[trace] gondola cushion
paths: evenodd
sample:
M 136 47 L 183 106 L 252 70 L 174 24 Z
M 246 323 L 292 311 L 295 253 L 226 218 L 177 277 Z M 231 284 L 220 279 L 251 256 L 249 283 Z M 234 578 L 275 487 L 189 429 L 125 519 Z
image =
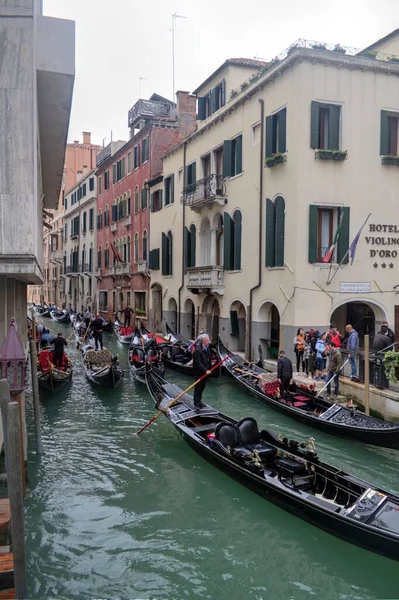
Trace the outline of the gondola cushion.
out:
M 295 475 L 304 474 L 307 472 L 306 467 L 304 464 L 291 458 L 287 457 L 276 459 L 275 464 L 282 476 L 291 476 Z
M 232 454 L 238 457 L 243 457 L 251 454 L 251 449 L 240 447 L 239 433 L 238 429 L 235 425 L 227 423 L 219 423 L 215 429 L 215 438 L 220 444 L 226 448 L 231 448 Z
M 246 446 L 259 443 L 260 439 L 260 436 L 256 420 L 251 417 L 247 417 L 242 419 L 237 423 L 237 427 L 239 432 L 239 439 L 240 445 Z

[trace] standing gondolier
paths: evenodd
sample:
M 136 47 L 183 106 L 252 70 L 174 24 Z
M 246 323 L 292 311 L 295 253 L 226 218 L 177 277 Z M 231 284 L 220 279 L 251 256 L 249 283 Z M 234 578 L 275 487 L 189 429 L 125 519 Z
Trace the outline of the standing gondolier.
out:
M 206 374 L 209 375 L 211 372 L 211 364 L 210 339 L 208 335 L 203 334 L 199 342 L 194 349 L 193 358 L 193 366 L 194 378 L 198 379 L 202 377 Z M 199 411 L 203 408 L 205 408 L 205 404 L 202 403 L 202 395 L 206 385 L 206 378 L 204 378 L 196 384 L 194 391 L 194 405 L 196 410 Z
M 88 307 L 84 314 L 84 320 L 86 328 L 86 331 L 89 327 L 91 322 L 91 320 L 93 316 Z
M 58 333 L 57 337 L 54 340 L 54 355 L 53 353 L 54 365 L 56 367 L 61 367 L 62 365 L 62 361 L 64 353 L 64 347 L 67 346 L 67 342 L 65 338 L 63 337 L 62 333 Z
M 103 341 L 102 337 L 103 333 L 103 323 L 101 318 L 99 314 L 97 314 L 96 317 L 92 323 L 93 336 L 95 340 L 95 350 L 99 350 L 98 346 L 100 346 L 100 349 L 103 350 Z

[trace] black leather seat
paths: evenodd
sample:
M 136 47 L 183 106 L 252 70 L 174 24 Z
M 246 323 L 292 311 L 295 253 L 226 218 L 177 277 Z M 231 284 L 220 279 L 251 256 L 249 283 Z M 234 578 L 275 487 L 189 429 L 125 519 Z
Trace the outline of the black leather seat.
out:
M 307 470 L 305 464 L 288 457 L 283 457 L 285 458 L 280 458 L 275 461 L 275 465 L 278 470 L 281 477 L 292 477 L 295 475 L 303 475 L 307 474 Z
M 239 434 L 240 445 L 245 447 L 252 451 L 256 450 L 257 451 L 261 459 L 274 459 L 277 453 L 277 449 L 273 446 L 262 441 L 259 432 L 256 420 L 251 417 L 241 419 L 237 424 L 237 427 Z
M 222 422 L 217 425 L 215 429 L 215 438 L 222 446 L 226 448 L 228 447 L 232 449 L 234 455 L 242 458 L 251 454 L 251 450 L 247 448 L 242 447 L 240 443 L 239 434 L 237 427 L 233 424 Z

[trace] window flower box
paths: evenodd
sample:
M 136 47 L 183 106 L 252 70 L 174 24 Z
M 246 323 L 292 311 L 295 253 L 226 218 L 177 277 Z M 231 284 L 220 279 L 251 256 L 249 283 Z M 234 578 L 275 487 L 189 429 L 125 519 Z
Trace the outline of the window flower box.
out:
M 381 164 L 386 165 L 388 165 L 399 166 L 399 156 L 393 155 L 383 155 L 381 158 Z
M 286 153 L 277 153 L 270 156 L 265 159 L 265 163 L 268 168 L 272 168 L 276 166 L 285 162 L 287 158 Z
M 341 161 L 341 162 L 346 160 L 348 154 L 347 150 L 333 150 L 319 149 L 315 151 L 315 159 L 326 160 Z

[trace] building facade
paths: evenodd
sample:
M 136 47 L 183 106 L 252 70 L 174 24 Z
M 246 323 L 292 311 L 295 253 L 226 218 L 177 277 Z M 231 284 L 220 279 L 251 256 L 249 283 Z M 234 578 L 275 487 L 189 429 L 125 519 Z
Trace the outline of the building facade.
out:
M 148 318 L 148 301 L 149 283 L 148 268 L 149 202 L 148 181 L 162 171 L 161 157 L 165 152 L 194 131 L 196 105 L 194 97 L 185 92 L 177 92 L 177 104 L 154 93 L 149 100 L 139 99 L 129 112 L 130 139 L 120 147 L 107 147 L 97 158 L 98 199 L 97 204 L 97 238 L 96 269 L 98 296 L 98 309 L 105 318 L 121 318 L 121 312 L 126 305 L 134 308 L 137 316 L 144 320 Z
M 175 203 L 152 205 L 149 264 L 151 272 L 150 306 L 152 322 L 166 321 L 184 335 L 192 337 L 203 327 L 215 338 L 218 334 L 229 348 L 256 358 L 259 343 L 265 355 L 275 356 L 279 347 L 293 354 L 293 339 L 298 327 L 326 330 L 333 320 L 342 332 L 349 322 L 360 332 L 373 334 L 385 318 L 393 325 L 399 314 L 397 294 L 399 226 L 394 211 L 399 181 L 398 131 L 399 107 L 399 65 L 394 53 L 398 45 L 398 31 L 379 43 L 361 52 L 299 40 L 279 56 L 249 75 L 239 70 L 242 59 L 228 61 L 197 89 L 199 124 L 194 134 L 163 157 L 163 180 L 151 182 L 151 196 L 165 195 L 168 177 L 175 177 Z M 349 260 L 349 247 L 370 214 L 357 244 L 354 260 Z
M 0 105 L 0 119 L 2 126 L 0 133 L 0 194 L 1 200 L 0 235 L 0 343 L 3 339 L 13 316 L 16 320 L 22 343 L 27 339 L 26 318 L 27 288 L 29 283 L 40 287 L 44 280 L 43 247 L 43 211 L 54 210 L 57 206 L 62 180 L 65 150 L 71 108 L 75 69 L 75 53 L 74 22 L 43 16 L 40 1 L 22 0 L 18 2 L 0 2 L 0 40 L 2 50 L 0 54 L 0 89 L 2 101 Z
M 91 310 L 96 301 L 96 280 L 94 272 L 94 258 L 96 246 L 96 215 L 97 183 L 95 168 L 88 172 L 78 173 L 78 183 L 67 191 L 64 195 L 63 230 L 63 249 L 61 253 L 63 290 L 62 303 L 65 307 L 70 308 L 77 312 L 83 312 L 87 307 Z

